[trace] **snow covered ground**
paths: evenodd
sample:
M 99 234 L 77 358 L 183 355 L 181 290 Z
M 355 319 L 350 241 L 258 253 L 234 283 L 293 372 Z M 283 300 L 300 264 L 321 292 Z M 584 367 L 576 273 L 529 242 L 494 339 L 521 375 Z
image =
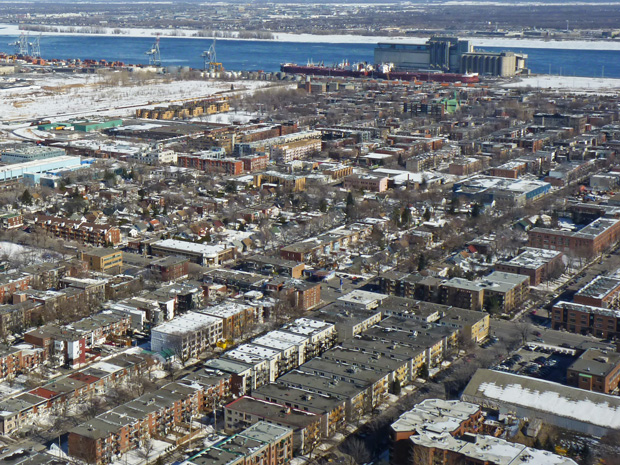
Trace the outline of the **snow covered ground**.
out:
M 550 40 L 531 38 L 506 38 L 498 37 L 488 38 L 463 36 L 462 38 L 469 38 L 475 46 L 486 47 L 539 48 L 556 49 L 620 50 L 620 40 Z M 283 33 L 273 33 L 273 40 L 283 42 L 322 43 L 358 43 L 374 44 L 380 42 L 387 42 L 424 43 L 430 37 L 402 37 L 380 36 L 342 35 L 337 34 L 323 35 Z M 196 34 L 204 34 L 202 30 L 178 30 L 134 28 L 121 28 L 121 34 L 114 33 L 114 28 L 99 28 L 106 31 L 101 34 L 94 34 L 86 32 L 66 32 L 69 28 L 65 26 L 63 32 L 44 32 L 43 35 L 89 35 L 121 37 L 153 37 L 159 34 L 166 38 L 183 38 L 208 39 L 209 37 L 200 36 Z M 7 24 L 0 24 L 0 35 L 18 35 L 22 32 L 17 25 Z M 63 30 L 63 26 L 53 26 L 61 31 Z M 235 39 L 239 40 L 261 40 L 259 39 Z M 39 34 L 37 31 L 30 34 Z M 228 40 L 224 38 L 220 40 Z
M 524 77 L 504 85 L 504 87 L 532 87 L 537 88 L 562 90 L 582 92 L 603 93 L 614 93 L 620 90 L 620 79 L 606 78 L 598 78 L 578 77 L 543 75 Z
M 133 85 L 111 86 L 104 76 L 94 75 L 69 75 L 67 76 L 53 76 L 35 77 L 33 85 L 29 88 L 7 89 L 0 94 L 0 113 L 5 121 L 32 119 L 45 119 L 97 114 L 109 116 L 120 116 L 132 114 L 136 108 L 160 105 L 183 100 L 205 98 L 217 92 L 230 91 L 230 82 L 195 80 L 166 81 L 159 79 Z M 274 85 L 267 81 L 237 81 L 235 85 L 236 93 L 251 92 L 262 87 Z
M 63 259 L 61 254 L 44 249 L 39 249 L 8 242 L 0 242 L 0 260 L 6 260 L 10 262 L 18 261 L 31 264 L 54 260 Z

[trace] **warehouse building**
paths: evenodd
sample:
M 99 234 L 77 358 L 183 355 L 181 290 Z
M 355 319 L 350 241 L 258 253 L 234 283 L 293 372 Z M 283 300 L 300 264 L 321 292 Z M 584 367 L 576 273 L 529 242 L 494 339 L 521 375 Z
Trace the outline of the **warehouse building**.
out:
M 487 408 L 497 410 L 502 414 L 511 414 L 521 418 L 538 419 L 550 425 L 585 434 L 601 437 L 611 431 L 620 429 L 620 397 L 613 396 L 566 386 L 551 382 L 519 375 L 484 369 L 478 369 L 463 392 L 461 399 L 465 401 L 475 403 Z

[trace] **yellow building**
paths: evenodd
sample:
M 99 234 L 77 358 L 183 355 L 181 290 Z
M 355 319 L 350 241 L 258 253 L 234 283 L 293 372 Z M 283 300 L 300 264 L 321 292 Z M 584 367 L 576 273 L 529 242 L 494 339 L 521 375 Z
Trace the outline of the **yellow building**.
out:
M 94 271 L 115 273 L 119 272 L 122 267 L 122 251 L 108 248 L 93 248 L 81 253 L 80 259 L 88 263 L 89 269 Z

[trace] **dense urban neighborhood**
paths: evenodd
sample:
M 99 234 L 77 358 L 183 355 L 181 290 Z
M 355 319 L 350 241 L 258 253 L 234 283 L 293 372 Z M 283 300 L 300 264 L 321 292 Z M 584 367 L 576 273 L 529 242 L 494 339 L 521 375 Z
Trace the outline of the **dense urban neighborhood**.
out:
M 205 55 L 205 70 L 164 68 L 149 50 L 150 65 L 0 56 L 0 458 L 7 465 L 329 465 L 518 465 L 617 465 L 620 442 L 620 156 L 620 101 L 615 80 L 563 85 L 572 78 L 529 76 L 526 53 L 476 51 L 466 39 L 435 37 L 420 45 L 378 44 L 374 54 L 397 62 L 384 70 L 283 66 L 282 72 L 225 71 L 213 55 Z M 413 59 L 426 63 L 400 72 L 397 67 Z M 429 63 L 436 72 L 418 70 Z

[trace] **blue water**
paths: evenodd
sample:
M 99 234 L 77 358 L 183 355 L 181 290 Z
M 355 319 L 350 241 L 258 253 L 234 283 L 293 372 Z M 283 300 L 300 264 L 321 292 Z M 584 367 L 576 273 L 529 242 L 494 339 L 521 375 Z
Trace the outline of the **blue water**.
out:
M 227 70 L 254 70 L 277 71 L 281 63 L 288 62 L 304 64 L 310 59 L 330 65 L 347 59 L 351 62 L 373 61 L 374 44 L 302 43 L 266 41 L 249 41 L 220 39 L 217 43 L 217 56 Z M 148 63 L 148 58 L 144 53 L 154 42 L 154 38 L 116 37 L 92 36 L 42 36 L 40 47 L 43 58 L 62 58 L 101 59 L 137 64 Z M 527 53 L 529 67 L 535 73 L 548 73 L 575 76 L 599 77 L 604 73 L 605 77 L 620 78 L 620 51 L 584 50 L 559 50 L 536 48 L 500 48 L 484 47 L 490 51 L 510 50 Z M 201 53 L 211 45 L 211 39 L 162 38 L 160 45 L 162 64 L 166 66 L 189 66 L 195 68 L 203 68 Z M 14 49 L 7 44 L 15 40 L 15 36 L 0 35 L 0 51 L 11 53 Z

